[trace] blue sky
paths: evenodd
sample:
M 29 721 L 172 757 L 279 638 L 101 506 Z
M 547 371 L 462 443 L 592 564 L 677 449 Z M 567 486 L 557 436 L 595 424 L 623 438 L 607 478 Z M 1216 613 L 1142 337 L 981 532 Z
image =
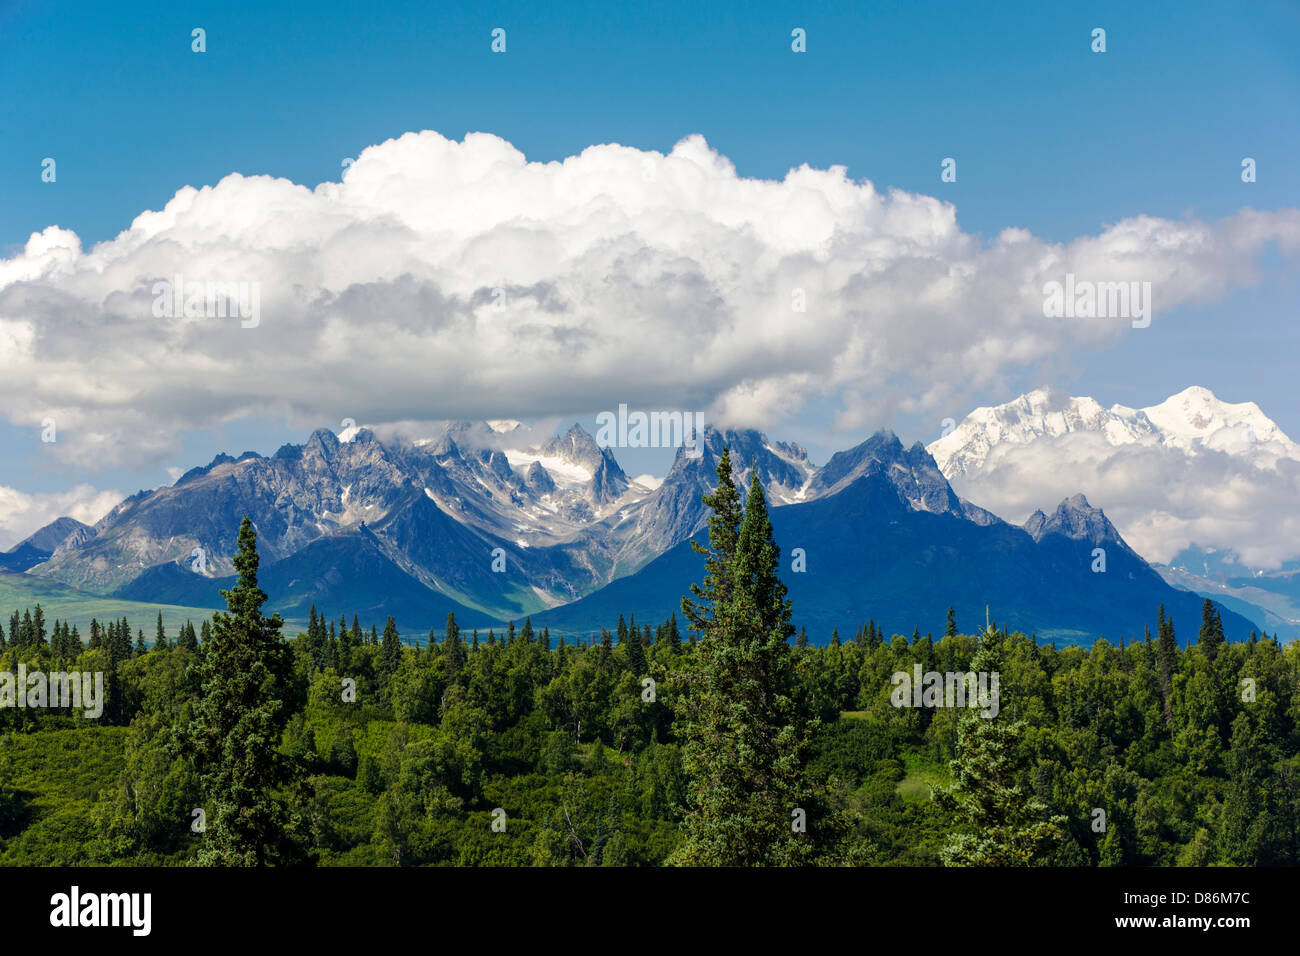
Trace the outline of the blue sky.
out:
M 535 160 L 559 160 L 594 144 L 612 142 L 665 153 L 687 134 L 700 133 L 745 176 L 779 179 L 793 166 L 846 166 L 850 177 L 955 202 L 960 229 L 985 240 L 1018 226 L 1049 242 L 1066 242 L 1136 214 L 1215 221 L 1248 206 L 1267 211 L 1300 204 L 1300 5 L 1292 3 L 701 4 L 661 3 L 291 5 L 154 3 L 84 4 L 0 2 L 0 256 L 14 255 L 31 234 L 55 223 L 78 233 L 84 248 L 120 233 L 143 209 L 161 209 L 181 186 L 213 184 L 229 173 L 268 174 L 310 186 L 340 178 L 342 159 L 409 130 L 433 129 L 454 140 L 473 130 L 495 133 Z M 1257 263 L 1270 281 L 1226 292 L 1101 352 L 1062 356 L 1053 383 L 1112 404 L 1149 405 L 1191 384 L 1206 385 L 1227 401 L 1254 400 L 1292 436 L 1300 436 L 1300 409 L 1293 380 L 1300 292 L 1279 256 Z M 130 491 L 168 480 L 157 466 L 116 465 L 89 475 L 31 452 L 33 425 L 0 422 L 0 483 L 36 493 L 83 482 Z M 186 433 L 174 464 L 189 467 L 220 451 L 271 450 L 305 434 L 274 413 Z M 874 429 L 828 435 L 828 401 L 813 400 L 773 434 L 799 436 L 820 460 Z M 889 420 L 905 441 L 934 439 L 941 416 L 928 411 Z M 1041 383 L 1037 367 L 983 398 L 996 403 Z M 662 470 L 662 455 L 619 453 L 629 471 Z M 939 183 L 939 162 L 950 155 L 959 161 L 958 183 Z M 489 33 L 507 29 L 508 55 L 492 56 Z M 808 53 L 791 55 L 790 30 L 806 28 Z M 1257 159 L 1258 182 L 1240 182 L 1241 157 Z M 193 27 L 207 30 L 207 53 L 190 52 Z M 40 181 L 41 161 L 57 158 L 57 183 Z M 1107 53 L 1089 49 L 1092 28 L 1107 30 Z

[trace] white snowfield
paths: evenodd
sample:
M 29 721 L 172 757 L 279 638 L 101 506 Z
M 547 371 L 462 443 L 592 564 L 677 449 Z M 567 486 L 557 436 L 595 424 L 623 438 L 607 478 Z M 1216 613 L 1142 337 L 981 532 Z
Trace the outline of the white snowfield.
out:
M 591 470 L 581 465 L 556 456 L 544 456 L 530 450 L 504 449 L 503 451 L 512 468 L 523 473 L 535 462 L 539 462 L 557 485 L 576 485 L 589 483 L 594 476 Z

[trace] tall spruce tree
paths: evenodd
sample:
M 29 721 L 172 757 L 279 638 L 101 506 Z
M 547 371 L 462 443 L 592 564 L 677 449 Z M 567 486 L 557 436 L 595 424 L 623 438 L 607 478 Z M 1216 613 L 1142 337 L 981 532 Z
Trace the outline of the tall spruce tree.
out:
M 1209 660 L 1213 661 L 1225 640 L 1220 613 L 1214 603 L 1209 597 L 1203 601 L 1201 626 L 1198 635 L 1198 645 Z
M 248 517 L 243 517 L 234 564 L 238 577 L 233 588 L 222 591 L 228 611 L 213 614 L 212 635 L 196 668 L 201 691 L 190 722 L 182 732 L 183 749 L 192 755 L 204 801 L 206 828 L 197 860 L 199 865 L 222 866 L 287 865 L 309 861 L 298 800 L 303 769 L 278 747 L 291 715 L 292 650 L 280 635 L 283 622 L 278 613 L 267 619 L 261 610 L 268 597 L 259 587 L 256 534 Z
M 692 583 L 689 588 L 696 599 L 682 598 L 682 608 L 684 615 L 694 631 L 706 632 L 713 627 L 718 609 L 727 603 L 730 587 L 730 570 L 734 558 L 742 515 L 740 496 L 732 476 L 729 448 L 724 447 L 716 468 L 718 485 L 711 494 L 703 496 L 702 501 L 712 512 L 708 520 L 708 548 L 691 539 L 692 550 L 705 556 L 705 578 L 702 585 Z
M 446 624 L 445 634 L 442 649 L 442 655 L 445 662 L 445 671 L 448 681 L 454 681 L 466 664 L 468 656 L 460 636 L 460 630 L 453 613 L 449 612 Z M 474 633 L 475 643 L 477 643 L 477 629 Z
M 607 630 L 602 628 L 601 638 L 599 647 L 598 666 L 602 672 L 608 671 L 610 659 L 612 655 L 612 640 L 611 636 Z
M 340 675 L 350 675 L 352 670 L 353 650 L 355 643 L 355 627 L 351 632 L 348 628 L 345 615 L 341 615 L 338 624 L 338 644 L 335 656 L 337 671 Z
M 709 548 L 696 548 L 707 556 L 705 584 L 691 587 L 698 600 L 683 598 L 683 612 L 702 636 L 691 662 L 687 695 L 677 729 L 684 743 L 683 763 L 689 778 L 689 808 L 683 824 L 685 840 L 669 861 L 677 865 L 797 865 L 837 860 L 844 834 L 842 820 L 829 809 L 824 787 L 812 781 L 806 762 L 811 729 L 805 702 L 798 697 L 793 650 L 790 644 L 792 607 L 777 573 L 781 553 L 774 540 L 761 484 L 754 469 L 744 511 L 731 479 L 729 452 L 724 449 L 717 469 L 719 488 L 703 500 L 715 510 L 709 521 Z
M 666 640 L 669 645 L 674 648 L 680 648 L 681 644 L 681 636 L 674 612 L 670 617 L 665 634 Z
M 1167 725 L 1172 727 L 1173 723 L 1172 702 L 1172 679 L 1177 669 L 1179 649 L 1172 620 L 1167 617 L 1163 604 L 1159 604 L 1158 612 L 1156 650 L 1159 677 L 1163 701 L 1163 714 Z
M 1047 807 L 1021 786 L 1026 773 L 1020 744 L 1027 726 L 1024 720 L 1013 720 L 1001 710 L 989 718 L 973 707 L 959 718 L 955 759 L 950 762 L 953 779 L 952 786 L 932 790 L 933 798 L 941 808 L 958 814 L 965 828 L 949 838 L 939 853 L 945 866 L 1026 866 L 1044 861 L 1053 842 L 1062 836 L 1065 816 L 1048 816 Z M 982 633 L 970 669 L 982 676 L 1002 671 L 1002 638 L 989 626 Z
M 635 677 L 640 677 L 647 672 L 647 661 L 641 641 L 630 636 L 625 645 L 626 658 L 629 670 Z
M 382 684 L 386 688 L 401 662 L 402 651 L 399 633 L 392 615 L 387 617 L 380 648 L 378 664 L 378 669 Z
M 43 647 L 47 646 L 47 634 L 43 609 L 40 603 L 35 604 L 32 620 L 33 622 L 32 639 L 29 646 L 38 647 Z

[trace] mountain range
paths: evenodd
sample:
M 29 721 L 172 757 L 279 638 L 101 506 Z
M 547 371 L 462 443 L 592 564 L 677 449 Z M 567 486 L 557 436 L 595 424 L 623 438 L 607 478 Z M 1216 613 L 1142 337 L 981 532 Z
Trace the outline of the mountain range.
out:
M 626 612 L 656 623 L 679 611 L 680 596 L 702 575 L 702 562 L 689 543 L 703 538 L 708 513 L 700 498 L 715 486 L 718 455 L 729 447 L 738 484 L 757 472 L 767 494 L 798 624 L 819 644 L 872 618 L 897 632 L 941 629 L 950 604 L 970 630 L 989 609 L 997 623 L 1066 641 L 1140 636 L 1162 602 L 1186 632 L 1199 622 L 1200 596 L 1171 586 L 1126 543 L 1104 513 L 1076 494 L 1016 527 L 957 494 L 929 450 L 883 431 L 815 466 L 803 448 L 753 431 L 705 428 L 696 457 L 681 450 L 660 484 L 628 478 L 612 453 L 577 425 L 562 434 L 540 437 L 516 421 L 446 422 L 421 437 L 379 437 L 369 428 L 315 431 L 303 445 L 285 445 L 272 455 L 220 455 L 164 487 L 129 496 L 92 527 L 61 518 L 3 556 L 3 566 L 103 596 L 173 605 L 213 606 L 219 588 L 229 586 L 239 520 L 246 513 L 258 528 L 262 586 L 284 617 L 300 621 L 310 606 L 376 621 L 391 613 L 406 633 L 422 634 L 454 612 L 462 626 L 491 626 L 528 616 L 560 633 L 589 634 Z M 1256 624 L 1225 606 L 1225 630 L 1240 639 Z M 1105 571 L 1095 571 L 1097 549 L 1104 551 Z M 803 549 L 802 571 L 793 563 L 794 548 Z

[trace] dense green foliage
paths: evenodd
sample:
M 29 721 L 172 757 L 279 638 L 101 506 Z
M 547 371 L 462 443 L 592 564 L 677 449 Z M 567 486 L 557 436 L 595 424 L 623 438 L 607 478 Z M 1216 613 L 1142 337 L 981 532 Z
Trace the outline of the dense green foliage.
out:
M 324 636 L 319 663 L 312 656 L 319 634 L 295 637 L 284 752 L 305 761 L 313 791 L 305 814 L 321 864 L 661 864 L 680 846 L 689 783 L 673 721 L 679 679 L 700 649 L 663 624 L 639 650 L 659 683 L 651 704 L 630 664 L 630 638 L 620 645 L 610 636 L 579 648 L 552 635 L 451 637 L 445 629 L 432 650 L 401 646 L 399 666 L 383 684 L 380 644 L 357 624 L 334 628 L 317 623 Z M 1024 722 L 1015 737 L 1012 785 L 1066 821 L 1038 861 L 1074 865 L 1295 865 L 1300 844 L 1300 646 L 1267 639 L 1218 646 L 1212 661 L 1200 644 L 1165 657 L 1156 641 L 1055 650 L 1016 633 L 1004 636 L 1000 720 Z M 0 864 L 177 863 L 196 858 L 205 836 L 191 832 L 192 810 L 204 806 L 198 778 L 186 756 L 170 751 L 171 728 L 187 723 L 202 690 L 193 678 L 196 651 L 175 645 L 125 657 L 114 664 L 122 707 L 96 721 L 54 710 L 0 709 Z M 874 629 L 840 645 L 794 650 L 796 681 L 824 723 L 813 742 L 813 766 L 829 778 L 832 801 L 853 823 L 851 842 L 866 863 L 939 864 L 946 845 L 971 829 L 965 816 L 930 800 L 930 786 L 951 784 L 946 764 L 955 756 L 965 711 L 890 707 L 890 674 L 911 669 L 966 670 L 978 649 L 975 636 L 883 640 Z M 0 650 L 0 669 L 104 669 L 111 651 L 102 646 L 57 661 L 47 645 Z M 343 701 L 342 676 L 356 680 L 356 702 Z M 1106 832 L 1093 832 L 1095 808 L 1107 812 Z M 505 832 L 491 830 L 496 807 L 506 811 Z M 1244 677 L 1255 680 L 1254 702 L 1242 701 Z
M 1060 649 L 988 626 L 977 638 L 962 634 L 950 612 L 944 637 L 885 635 L 874 621 L 821 648 L 794 634 L 760 486 L 742 509 L 727 466 L 716 495 L 703 584 L 684 605 L 686 640 L 675 617 L 652 628 L 629 614 L 588 644 L 509 622 L 504 634 L 462 633 L 453 616 L 415 647 L 395 627 L 311 612 L 307 630 L 285 641 L 278 616 L 264 617 L 252 528 L 244 525 L 227 612 L 169 638 L 162 618 L 152 621 L 153 647 L 126 619 L 90 624 L 88 639 L 38 606 L 13 615 L 0 641 L 0 865 L 116 864 L 591 865 L 868 863 L 878 865 L 1300 865 L 1300 646 L 1266 638 L 1225 644 L 1216 608 L 1207 600 L 1195 644 L 1183 647 L 1162 607 L 1156 614 L 1156 639 Z M 28 672 L 102 672 L 107 703 L 97 720 L 72 709 L 16 707 L 3 701 L 4 678 L 22 664 Z M 895 676 L 923 672 L 997 672 L 1001 706 L 990 718 L 969 707 L 898 706 Z
M 1047 806 L 1036 797 L 1027 795 L 1022 788 L 1024 749 L 1020 743 L 1026 728 L 1025 719 L 986 719 L 976 711 L 968 711 L 959 718 L 956 750 L 959 757 L 951 762 L 954 785 L 934 790 L 935 799 L 941 808 L 958 812 L 968 827 L 951 837 L 939 855 L 945 864 L 953 866 L 1023 866 L 1042 859 L 1054 841 L 1060 838 L 1065 816 L 1045 817 Z M 983 633 L 970 668 L 976 673 L 993 674 L 1002 672 L 1001 637 L 990 628 Z

